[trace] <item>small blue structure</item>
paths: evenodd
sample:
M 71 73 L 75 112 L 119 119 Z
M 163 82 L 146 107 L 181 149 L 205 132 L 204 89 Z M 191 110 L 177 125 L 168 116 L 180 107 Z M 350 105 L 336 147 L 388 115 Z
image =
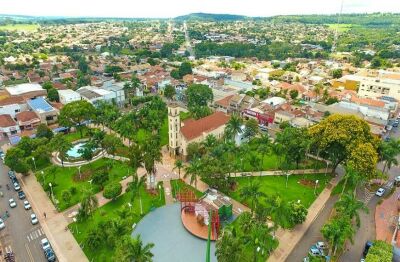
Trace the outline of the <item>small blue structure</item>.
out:
M 17 135 L 9 137 L 9 140 L 11 145 L 15 145 L 18 144 L 21 139 L 21 137 Z
M 54 109 L 44 98 L 40 97 L 30 100 L 28 100 L 27 103 L 31 109 L 37 112 L 50 112 L 54 110 Z

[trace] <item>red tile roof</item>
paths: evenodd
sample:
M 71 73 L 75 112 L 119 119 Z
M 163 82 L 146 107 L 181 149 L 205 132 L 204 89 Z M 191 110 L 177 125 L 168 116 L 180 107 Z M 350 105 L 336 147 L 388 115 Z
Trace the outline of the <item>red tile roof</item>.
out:
M 11 116 L 7 114 L 2 114 L 4 115 L 0 115 L 0 127 L 7 127 L 16 126 L 16 122 L 14 120 Z
M 21 104 L 25 103 L 25 101 L 23 97 L 19 96 L 16 96 L 12 97 L 8 97 L 1 100 L 0 101 L 0 106 L 3 106 L 15 104 Z
M 23 111 L 25 112 L 21 112 L 17 114 L 16 113 L 16 117 L 17 121 L 21 122 L 25 122 L 30 121 L 37 119 L 39 122 L 40 120 L 39 118 L 34 112 L 30 111 Z
M 181 132 L 185 138 L 189 141 L 195 138 L 201 136 L 205 131 L 205 133 L 210 132 L 224 125 L 229 121 L 230 117 L 222 112 L 216 112 L 211 115 L 194 121 L 186 121 L 185 120 L 184 125 L 181 129 Z
M 227 108 L 229 105 L 230 100 L 231 100 L 234 95 L 230 95 L 226 97 L 225 97 L 222 99 L 215 102 L 217 104 L 225 108 Z

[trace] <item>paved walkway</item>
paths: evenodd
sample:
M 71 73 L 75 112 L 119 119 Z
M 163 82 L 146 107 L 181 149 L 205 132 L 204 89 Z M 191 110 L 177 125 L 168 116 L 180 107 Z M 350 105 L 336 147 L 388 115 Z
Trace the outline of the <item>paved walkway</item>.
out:
M 68 226 L 68 222 L 65 218 L 62 213 L 58 213 L 51 201 L 34 175 L 22 176 L 18 174 L 22 183 L 23 189 L 30 200 L 32 208 L 39 218 L 42 227 L 47 237 L 51 243 L 59 262 L 65 262 L 71 261 L 78 262 L 86 262 L 88 260 L 80 247 L 70 231 L 64 229 Z M 45 212 L 46 214 L 46 218 L 42 217 Z
M 286 175 L 285 173 L 279 170 L 269 170 L 268 171 L 264 171 L 244 172 L 232 173 L 231 172 L 230 177 L 253 176 L 271 176 Z M 323 168 L 325 169 L 310 169 L 292 170 L 288 170 L 287 173 L 291 175 L 315 174 L 326 173 L 331 173 L 333 169 L 327 168 L 329 169 Z
M 331 194 L 331 190 L 335 187 L 340 180 L 340 176 L 336 176 L 327 186 L 320 194 L 317 198 L 309 208 L 308 213 L 306 220 L 302 224 L 298 225 L 292 230 L 288 230 L 278 229 L 276 235 L 276 236 L 279 241 L 279 245 L 277 249 L 276 248 L 267 261 L 278 262 L 285 261 L 294 248 L 301 239 L 318 215 L 322 209 L 323 209 Z

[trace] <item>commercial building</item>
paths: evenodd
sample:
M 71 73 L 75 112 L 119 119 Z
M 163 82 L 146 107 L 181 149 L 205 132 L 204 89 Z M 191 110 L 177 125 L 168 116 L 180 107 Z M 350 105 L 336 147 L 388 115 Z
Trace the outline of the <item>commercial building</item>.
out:
M 35 99 L 29 100 L 27 101 L 28 105 L 29 108 L 39 116 L 41 123 L 52 124 L 56 122 L 58 117 L 58 110 L 54 108 L 43 98 L 40 97 Z

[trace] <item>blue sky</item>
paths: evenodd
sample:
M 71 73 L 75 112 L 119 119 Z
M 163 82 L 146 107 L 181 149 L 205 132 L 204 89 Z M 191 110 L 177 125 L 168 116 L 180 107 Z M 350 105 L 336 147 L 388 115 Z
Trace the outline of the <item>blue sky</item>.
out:
M 14 14 L 44 16 L 58 16 L 125 17 L 161 17 L 166 18 L 196 12 L 240 14 L 250 16 L 267 16 L 291 14 L 330 14 L 339 12 L 342 0 L 114 0 L 110 1 L 100 0 L 0 0 L 0 14 Z M 400 13 L 400 0 L 343 0 L 343 13 L 395 12 Z

